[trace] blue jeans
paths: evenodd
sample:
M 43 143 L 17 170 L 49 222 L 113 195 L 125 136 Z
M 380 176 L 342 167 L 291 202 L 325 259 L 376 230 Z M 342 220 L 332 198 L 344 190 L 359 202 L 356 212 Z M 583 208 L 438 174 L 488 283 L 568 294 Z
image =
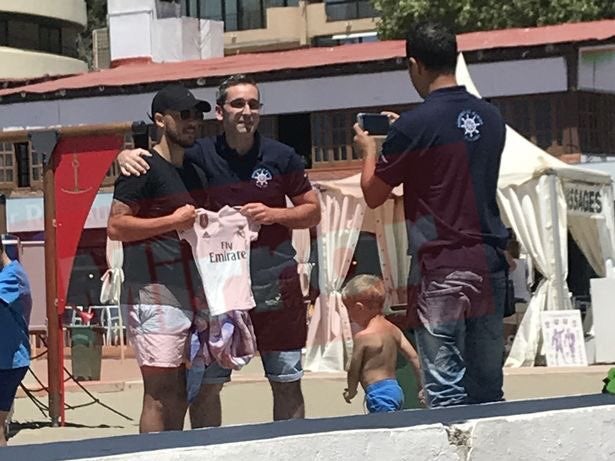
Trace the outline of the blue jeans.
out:
M 417 311 L 421 325 L 416 332 L 416 341 L 423 371 L 425 394 L 429 407 L 436 407 L 499 401 L 503 399 L 503 374 L 502 370 L 503 352 L 503 316 L 506 292 L 506 277 L 504 271 L 491 274 L 478 274 L 471 271 L 440 271 L 423 274 L 419 291 Z
M 303 376 L 303 370 L 301 360 L 301 349 L 288 351 L 274 351 L 261 353 L 261 358 L 267 379 L 272 382 L 279 382 L 283 383 L 299 381 Z M 218 363 L 214 363 L 206 368 L 200 363 L 193 362 L 193 367 L 187 370 L 187 390 L 189 403 L 197 396 L 202 384 L 223 384 L 231 380 L 231 374 L 232 370 L 223 368 Z

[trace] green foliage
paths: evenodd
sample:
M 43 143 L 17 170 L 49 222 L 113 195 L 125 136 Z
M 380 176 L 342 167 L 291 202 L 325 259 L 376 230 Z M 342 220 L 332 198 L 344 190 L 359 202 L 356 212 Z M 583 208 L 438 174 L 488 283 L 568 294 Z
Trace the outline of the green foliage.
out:
M 577 22 L 611 18 L 615 18 L 615 1 L 611 0 L 371 0 L 380 15 L 379 31 L 382 38 L 404 38 L 406 31 L 410 24 L 424 20 L 435 20 L 451 25 L 456 33 L 517 27 L 528 27 L 569 22 Z
M 78 47 L 79 59 L 86 61 L 91 68 L 92 64 L 92 30 L 108 26 L 107 25 L 107 0 L 86 0 L 87 16 L 87 20 L 88 22 L 85 30 L 80 35 L 78 39 Z

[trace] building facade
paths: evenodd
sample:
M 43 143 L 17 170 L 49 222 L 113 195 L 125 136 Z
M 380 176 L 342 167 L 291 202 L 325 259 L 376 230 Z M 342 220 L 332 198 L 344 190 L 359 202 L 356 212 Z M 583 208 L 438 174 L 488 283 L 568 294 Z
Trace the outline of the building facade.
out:
M 376 41 L 377 14 L 369 0 L 156 0 L 156 8 L 159 13 L 170 15 L 220 21 L 224 23 L 224 51 L 226 55 L 253 52 L 283 50 L 314 46 L 330 46 L 353 43 L 360 43 Z M 100 60 L 104 64 L 111 61 L 102 55 L 109 54 L 109 49 L 103 44 L 99 49 L 95 49 L 95 55 L 102 56 Z M 95 38 L 109 34 L 106 28 L 95 32 Z
M 327 46 L 346 43 L 359 43 L 376 39 L 376 21 L 377 15 L 369 0 L 181 0 L 182 15 L 223 21 L 225 26 L 225 54 L 232 54 L 246 52 L 289 49 L 306 46 Z
M 0 0 L 0 61 L 2 65 L 0 69 L 0 80 L 22 80 L 39 78 L 46 76 L 75 74 L 87 71 L 87 64 L 77 58 L 77 38 L 79 33 L 83 31 L 87 23 L 86 4 L 84 0 Z
M 0 125 L 1 129 L 64 125 L 111 123 L 145 119 L 155 92 L 169 81 L 181 81 L 193 90 L 197 97 L 214 102 L 216 86 L 230 73 L 251 73 L 258 80 L 263 101 L 260 132 L 293 146 L 305 160 L 311 179 L 332 179 L 358 173 L 360 162 L 352 148 L 353 126 L 357 112 L 399 111 L 408 110 L 422 101 L 409 82 L 405 58 L 404 42 L 383 41 L 322 48 L 315 47 L 284 51 L 232 55 L 214 59 L 160 64 L 142 63 L 0 91 Z M 583 156 L 615 157 L 615 43 L 615 20 L 537 28 L 460 34 L 458 41 L 473 80 L 482 95 L 500 108 L 507 123 L 528 139 L 553 155 L 569 161 L 577 161 Z M 42 158 L 25 138 L 0 143 L 0 189 L 7 197 L 9 231 L 31 239 L 40 236 L 42 228 Z M 93 219 L 103 214 L 97 211 L 87 223 L 80 249 L 84 259 L 95 257 L 104 262 L 89 265 L 105 270 L 104 255 L 105 219 Z M 119 171 L 115 164 L 108 172 L 98 197 L 98 208 L 109 207 L 111 186 Z M 211 113 L 200 127 L 202 135 L 215 134 L 220 128 Z M 132 145 L 131 133 L 126 133 L 126 147 Z M 19 213 L 25 214 L 26 219 L 13 218 Z M 95 274 L 87 280 L 99 280 Z

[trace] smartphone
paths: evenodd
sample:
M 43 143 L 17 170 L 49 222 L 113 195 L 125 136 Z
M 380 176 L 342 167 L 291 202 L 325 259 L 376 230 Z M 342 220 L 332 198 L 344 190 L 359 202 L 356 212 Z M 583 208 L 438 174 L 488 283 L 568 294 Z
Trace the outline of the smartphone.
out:
M 383 135 L 387 135 L 389 128 L 389 119 L 387 115 L 385 115 L 374 113 L 357 113 L 357 122 L 362 129 L 369 132 L 370 135 L 380 136 Z

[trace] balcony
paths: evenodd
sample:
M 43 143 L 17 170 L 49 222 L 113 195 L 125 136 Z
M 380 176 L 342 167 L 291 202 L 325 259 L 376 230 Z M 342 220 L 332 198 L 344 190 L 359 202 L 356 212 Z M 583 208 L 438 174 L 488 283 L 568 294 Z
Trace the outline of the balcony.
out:
M 82 0 L 21 0 L 17 1 L 5 1 L 1 2 L 0 9 L 1 13 L 9 14 L 13 13 L 26 16 L 43 17 L 56 20 L 60 23 L 68 23 L 79 26 L 79 28 L 85 28 L 87 21 L 86 1 Z

